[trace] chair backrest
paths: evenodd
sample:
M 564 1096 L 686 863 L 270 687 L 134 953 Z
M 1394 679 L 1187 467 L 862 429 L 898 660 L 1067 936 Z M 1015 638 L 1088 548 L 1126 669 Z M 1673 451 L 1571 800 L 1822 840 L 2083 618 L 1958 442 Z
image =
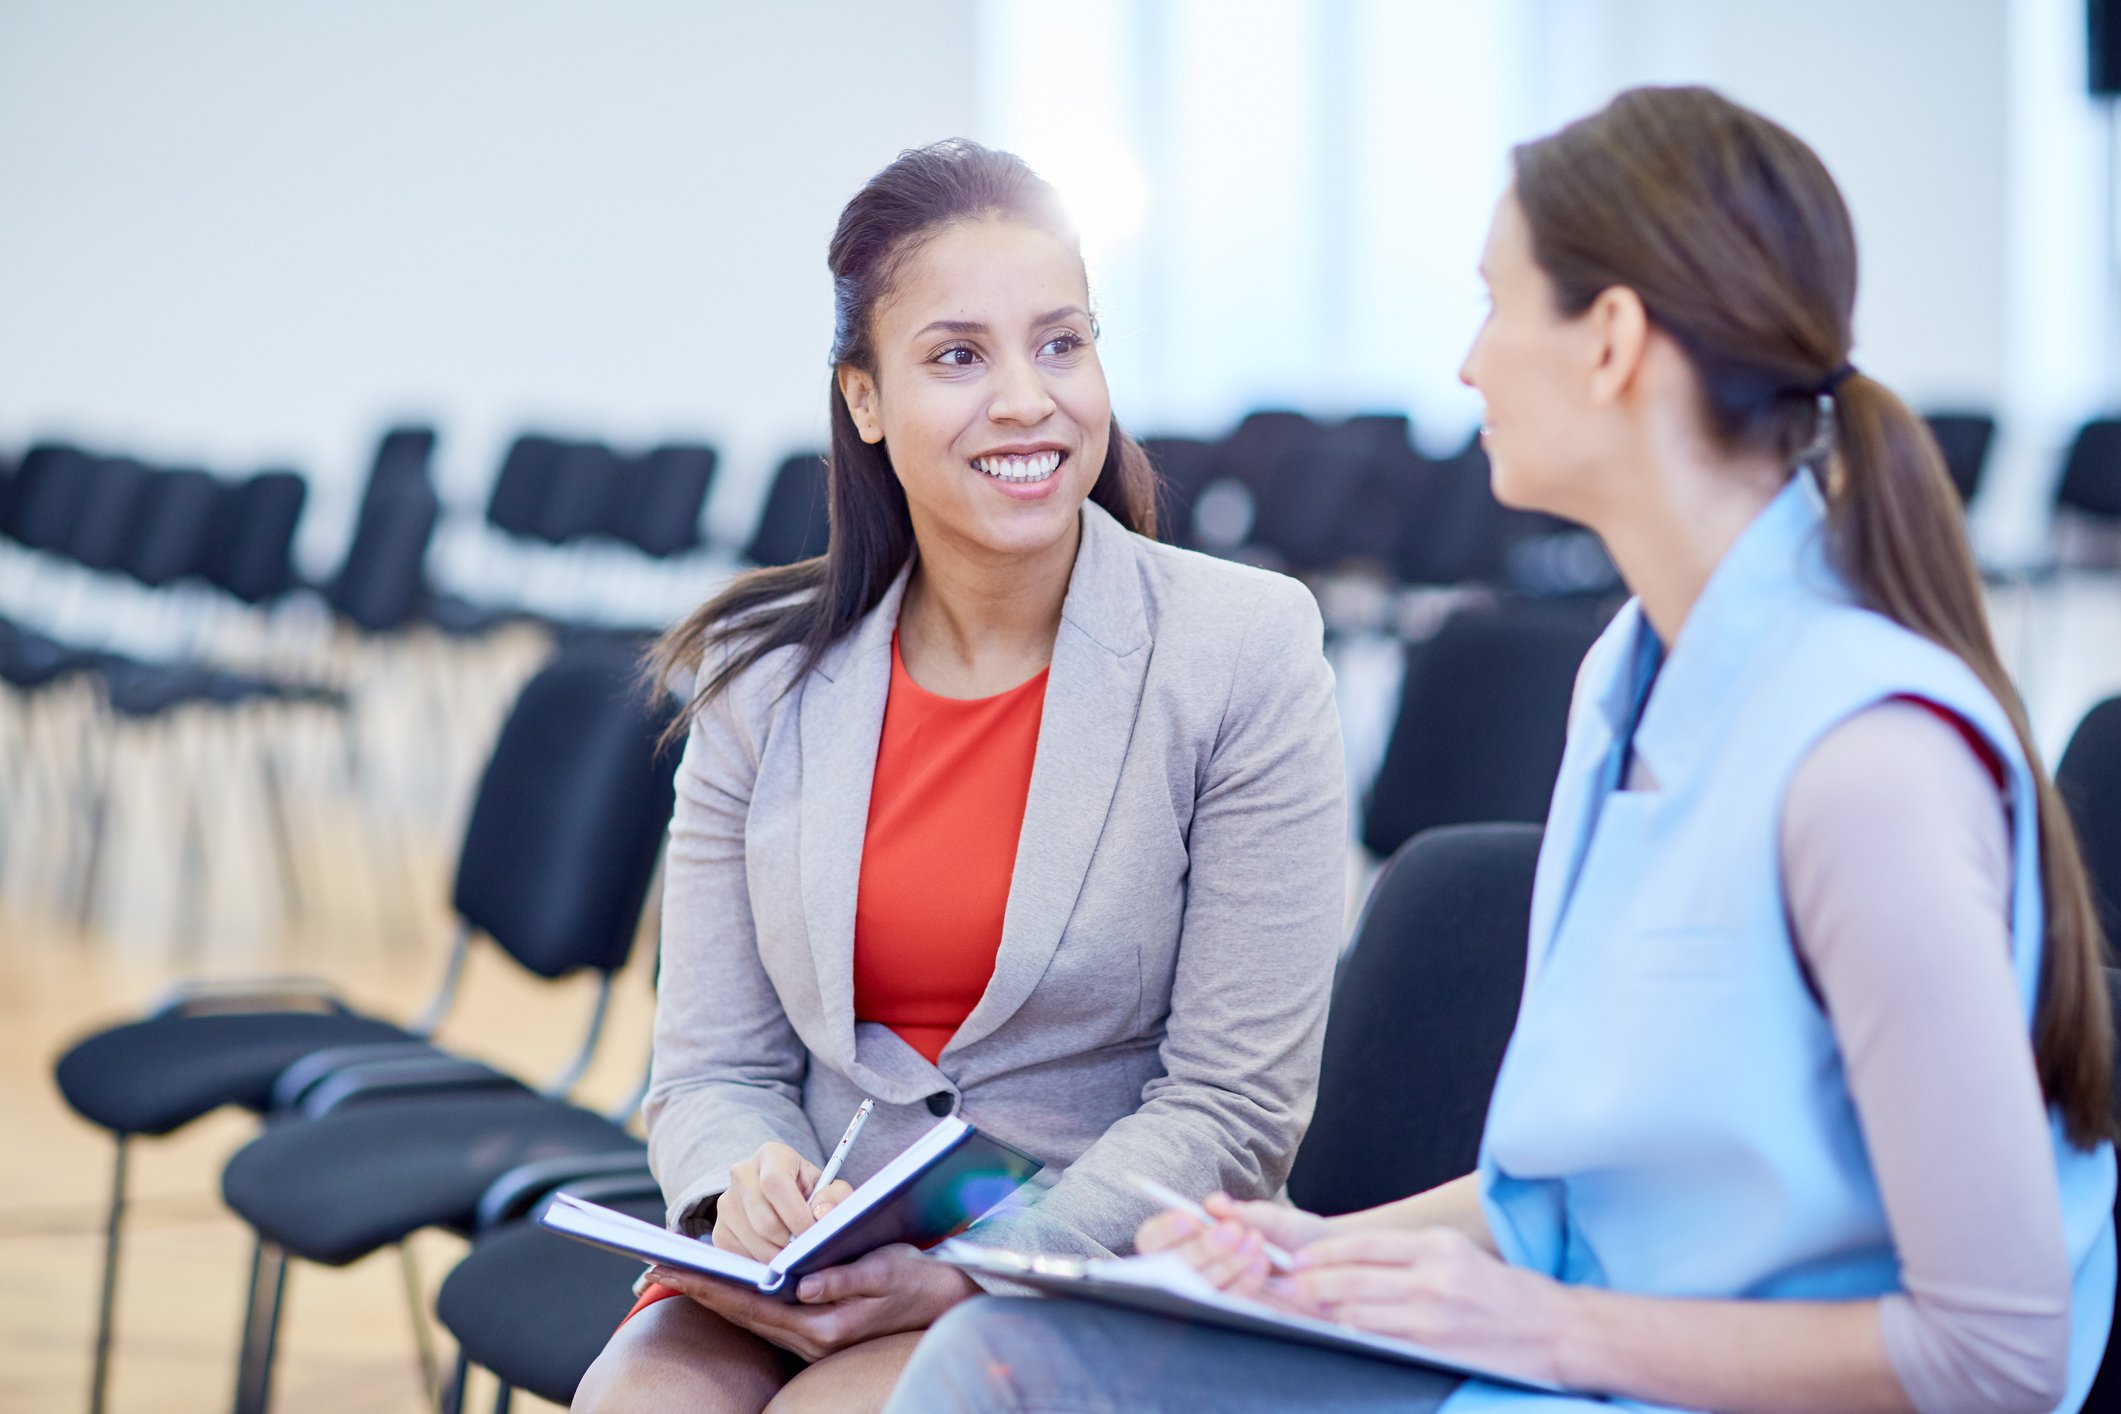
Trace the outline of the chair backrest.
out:
M 563 444 L 551 437 L 535 433 L 524 433 L 516 438 L 505 455 L 490 494 L 485 518 L 493 527 L 519 537 L 535 537 L 543 505 L 551 493 L 555 472 Z
M 2110 947 L 2121 948 L 2121 695 L 2098 703 L 2079 723 L 2057 765 L 2054 780 L 2068 807 L 2098 904 L 2100 920 Z
M 1261 409 L 1247 414 L 1218 446 L 1215 476 L 1233 478 L 1257 494 L 1265 492 L 1277 478 L 1299 463 L 1312 451 L 1323 433 L 1319 424 L 1306 413 L 1285 409 Z
M 343 563 L 324 593 L 327 601 L 341 615 L 366 632 L 385 632 L 408 624 L 423 608 L 427 595 L 424 562 L 439 514 L 439 501 L 433 489 L 422 484 L 404 484 L 379 493 L 362 511 Z
M 1170 544 L 1192 545 L 1192 518 L 1195 499 L 1214 476 L 1215 444 L 1200 439 L 1177 436 L 1149 436 L 1140 441 L 1156 473 L 1159 538 Z
M 698 548 L 703 542 L 700 521 L 719 460 L 712 446 L 673 444 L 662 446 L 622 466 L 617 491 L 607 504 L 604 531 L 654 557 L 665 558 Z
M 1419 461 L 1398 478 L 1408 488 L 1396 503 L 1397 519 L 1392 560 L 1395 576 L 1405 583 L 1448 585 L 1497 581 L 1512 542 L 1525 535 L 1551 530 L 1557 524 L 1549 518 L 1505 507 L 1493 496 L 1489 462 L 1477 435 L 1451 456 L 1439 461 Z
M 306 501 L 307 483 L 297 472 L 282 470 L 262 471 L 244 481 L 221 485 L 200 562 L 200 571 L 210 582 L 246 603 L 261 604 L 289 592 L 295 583 L 292 555 L 293 540 Z
M 432 486 L 431 467 L 433 453 L 438 440 L 436 431 L 432 427 L 408 425 L 390 428 L 380 438 L 375 452 L 363 498 L 364 503 L 382 490 L 398 487 L 410 482 Z
M 1368 799 L 1363 844 L 1376 856 L 1388 856 L 1409 838 L 1434 826 L 1489 821 L 1543 822 L 1565 743 L 1568 710 L 1578 666 L 1610 617 L 1599 607 L 1576 602 L 1525 601 L 1463 610 L 1450 616 L 1430 639 L 1410 646 L 1399 711 Z
M 24 547 L 52 554 L 62 553 L 93 490 L 95 477 L 92 459 L 74 446 L 56 443 L 42 443 L 27 449 L 18 467 L 4 513 L 0 515 L 0 533 Z
M 672 810 L 675 751 L 657 747 L 676 704 L 652 698 L 642 683 L 638 650 L 628 642 L 589 637 L 568 645 L 526 685 L 501 730 L 481 779 L 459 856 L 452 899 L 459 916 L 491 937 L 526 969 L 552 979 L 586 968 L 615 972 L 627 959 Z
M 829 539 L 826 457 L 816 453 L 798 453 L 785 458 L 775 472 L 756 527 L 743 553 L 751 563 L 762 566 L 786 565 L 824 553 Z
M 204 470 L 184 469 L 151 473 L 138 494 L 130 532 L 117 566 L 138 582 L 149 587 L 162 587 L 200 571 L 211 523 L 219 501 L 219 483 Z
M 1320 427 L 1296 452 L 1280 460 L 1258 491 L 1251 542 L 1274 552 L 1292 572 L 1329 570 L 1352 558 L 1383 559 L 1390 548 L 1389 534 L 1398 486 L 1386 468 L 1387 461 L 1403 461 L 1371 422 Z
M 604 527 L 607 506 L 618 488 L 620 461 L 612 449 L 601 443 L 581 443 L 566 447 L 557 455 L 551 469 L 547 493 L 532 523 L 532 535 L 553 545 L 563 545 L 600 532 Z
M 2085 424 L 2079 431 L 2068 454 L 2056 494 L 2057 506 L 2098 518 L 2121 518 L 2121 419 L 2096 419 Z
M 1523 982 L 1533 878 L 1542 831 L 1534 825 L 1489 824 L 1452 827 L 1423 833 L 1403 846 L 1380 872 L 1336 981 L 1326 1032 L 1317 1107 L 1288 1179 L 1290 1196 L 1299 1206 L 1328 1215 L 1352 1211 L 1422 1191 L 1473 1171 L 1491 1091 L 1515 1021 Z
M 116 570 L 135 531 L 135 518 L 142 506 L 142 495 L 151 473 L 143 463 L 127 458 L 95 458 L 87 467 L 89 490 L 61 552 L 85 568 L 102 571 Z
M 1995 419 L 1988 414 L 1972 412 L 1940 412 L 1926 415 L 1927 424 L 1937 442 L 1949 475 L 1963 505 L 1971 502 L 1978 491 L 1996 429 Z

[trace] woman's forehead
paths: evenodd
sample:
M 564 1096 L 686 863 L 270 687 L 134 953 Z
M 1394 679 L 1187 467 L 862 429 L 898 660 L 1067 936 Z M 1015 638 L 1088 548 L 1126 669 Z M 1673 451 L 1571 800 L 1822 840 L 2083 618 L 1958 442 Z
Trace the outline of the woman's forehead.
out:
M 1058 310 L 1087 310 L 1086 279 L 1080 257 L 1071 244 L 1035 226 L 1007 218 L 987 218 L 953 224 L 934 234 L 907 257 L 878 313 L 879 325 L 911 332 L 937 322 L 980 325 L 997 330 L 1022 328 Z

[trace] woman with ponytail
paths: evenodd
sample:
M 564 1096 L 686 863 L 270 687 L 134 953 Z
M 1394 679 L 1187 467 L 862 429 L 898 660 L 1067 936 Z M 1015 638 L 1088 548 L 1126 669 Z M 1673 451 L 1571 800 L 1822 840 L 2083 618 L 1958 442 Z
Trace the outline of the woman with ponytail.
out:
M 664 639 L 659 666 L 693 688 L 668 854 L 648 1141 L 672 1226 L 763 1261 L 952 1112 L 1043 1162 L 1043 1189 L 974 1227 L 982 1239 L 1032 1251 L 1094 1255 L 1126 1250 L 1151 1209 L 1128 1178 L 1265 1196 L 1280 1186 L 1310 1112 L 1344 901 L 1345 780 L 1317 607 L 1297 582 L 1156 543 L 1151 467 L 1112 417 L 1080 251 L 1054 191 L 1014 156 L 957 140 L 902 154 L 849 201 L 829 248 L 836 312 L 830 389 L 829 546 L 822 558 L 742 577 Z M 577 1409 L 855 1411 L 880 1405 L 923 1328 L 975 1289 L 963 1275 L 897 1245 L 803 1279 L 794 1304 L 663 1271 L 582 1382 Z M 865 1097 L 876 1105 L 834 1184 L 818 1188 L 826 1155 Z
M 1705 89 L 1642 89 L 1517 153 L 1481 262 L 1493 305 L 1461 374 L 1486 400 L 1484 436 L 1501 500 L 1575 519 L 1598 532 L 1636 594 L 1583 664 L 1535 884 L 1525 992 L 1472 1175 L 1368 1212 L 1326 1219 L 1270 1204 L 1211 1198 L 1212 1229 L 1172 1214 L 1151 1219 L 1139 1246 L 1176 1249 L 1224 1286 L 1428 1347 L 1486 1370 L 1644 1406 L 1731 1411 L 2078 1410 L 2106 1345 L 2115 1290 L 2110 1026 L 2099 936 L 2073 837 L 1990 639 L 1962 524 L 1936 447 L 1899 399 L 1850 363 L 1857 260 L 1848 210 L 1818 157 L 1781 127 Z M 991 1408 L 1537 1410 L 1610 1406 L 1060 1303 L 980 1302 L 933 1331 L 901 1386 L 904 1410 Z M 1261 1240 L 1298 1249 L 1294 1274 L 1269 1276 Z

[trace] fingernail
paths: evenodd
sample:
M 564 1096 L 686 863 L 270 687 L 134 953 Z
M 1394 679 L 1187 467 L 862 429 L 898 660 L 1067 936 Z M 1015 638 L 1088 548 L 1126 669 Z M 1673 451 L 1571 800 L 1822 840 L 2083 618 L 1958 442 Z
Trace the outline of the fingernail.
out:
M 815 1301 L 819 1297 L 822 1286 L 821 1281 L 815 1278 L 804 1279 L 798 1286 L 798 1298 L 805 1301 Z

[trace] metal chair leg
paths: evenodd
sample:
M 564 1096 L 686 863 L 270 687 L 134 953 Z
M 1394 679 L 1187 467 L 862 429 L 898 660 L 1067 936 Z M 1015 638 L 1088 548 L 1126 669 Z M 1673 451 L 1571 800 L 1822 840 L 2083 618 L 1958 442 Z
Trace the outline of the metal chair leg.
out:
M 276 1350 L 277 1329 L 286 1285 L 287 1259 L 284 1249 L 260 1237 L 254 1248 L 251 1285 L 239 1353 L 238 1376 L 234 1406 L 235 1414 L 266 1414 L 270 1397 L 270 1382 Z
M 110 1203 L 107 1216 L 104 1259 L 98 1319 L 94 1344 L 89 1408 L 92 1414 L 102 1414 L 106 1401 L 108 1372 L 114 1321 L 115 1299 L 127 1179 L 128 1136 L 120 1134 L 117 1138 Z
M 509 1414 L 512 1398 L 512 1388 L 504 1382 L 498 1386 L 494 1407 L 494 1414 Z
M 401 1241 L 397 1245 L 424 1392 L 430 1407 L 437 1406 L 441 1396 L 437 1362 L 423 1296 L 423 1288 L 409 1242 Z
M 471 1363 L 467 1352 L 459 1345 L 449 1384 L 445 1389 L 440 1404 L 440 1414 L 462 1414 L 471 1367 Z

